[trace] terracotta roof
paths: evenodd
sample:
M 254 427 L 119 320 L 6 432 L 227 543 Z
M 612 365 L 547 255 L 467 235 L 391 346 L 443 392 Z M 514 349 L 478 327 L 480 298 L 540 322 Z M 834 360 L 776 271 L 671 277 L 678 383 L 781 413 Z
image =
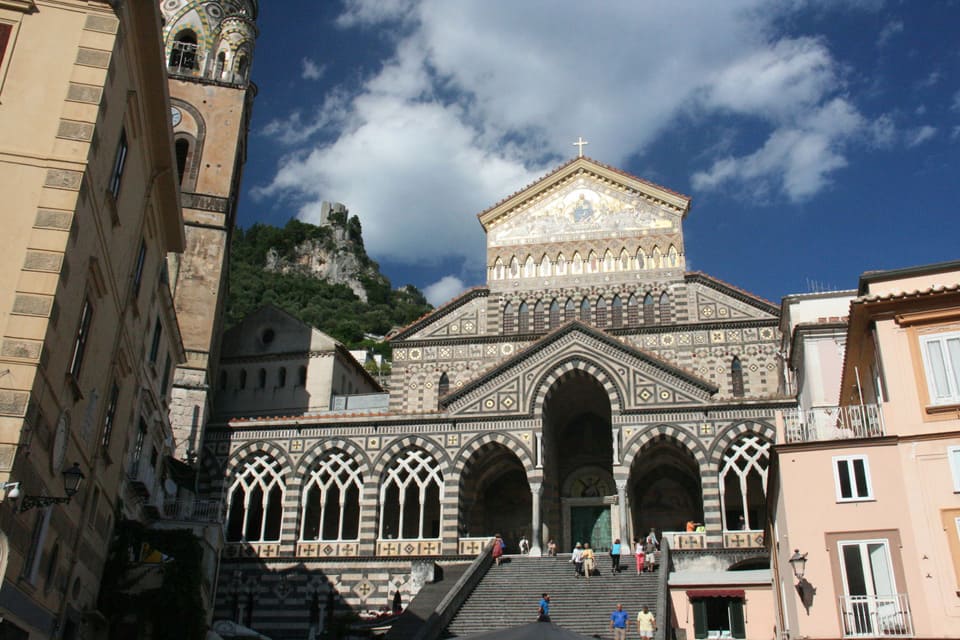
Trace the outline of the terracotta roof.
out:
M 886 294 L 878 294 L 861 296 L 853 300 L 851 304 L 860 304 L 887 301 L 914 299 L 933 295 L 960 292 L 960 284 L 953 285 L 934 285 L 926 289 L 920 290 L 893 292 Z
M 458 296 L 426 313 L 404 327 L 398 329 L 388 334 L 384 340 L 388 342 L 403 337 L 404 334 L 409 333 L 428 324 L 428 320 L 446 313 L 463 304 L 478 295 L 489 293 L 489 289 L 484 286 L 477 286 L 469 289 Z
M 770 308 L 775 315 L 779 315 L 780 311 L 780 306 L 762 297 L 758 296 L 736 286 L 715 277 L 699 271 L 690 271 L 685 273 L 685 279 L 702 279 L 726 289 L 730 290 L 759 304 Z
M 602 163 L 587 156 L 576 157 L 562 164 L 552 171 L 503 198 L 491 206 L 477 214 L 478 218 L 534 186 L 548 179 L 552 176 L 560 172 L 569 166 L 580 160 L 587 160 L 597 166 L 663 191 L 687 200 L 692 200 L 689 196 L 628 173 L 610 165 Z

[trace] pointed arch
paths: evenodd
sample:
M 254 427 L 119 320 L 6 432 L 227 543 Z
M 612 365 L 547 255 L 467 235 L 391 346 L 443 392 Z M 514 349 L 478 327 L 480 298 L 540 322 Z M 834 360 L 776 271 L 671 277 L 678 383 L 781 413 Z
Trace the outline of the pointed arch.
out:
M 599 258 L 597 254 L 594 250 L 591 250 L 588 255 L 586 266 L 586 273 L 596 273 L 600 272 L 600 263 Z
M 672 320 L 670 297 L 666 291 L 663 291 L 659 298 L 659 310 L 660 322 L 661 324 L 670 323 Z
M 517 319 L 517 331 L 520 333 L 527 333 L 530 329 L 529 309 L 526 301 L 522 301 L 519 305 Z
M 199 57 L 198 42 L 197 34 L 192 29 L 184 29 L 177 33 L 173 41 L 168 59 L 168 67 L 172 70 L 180 72 L 185 71 L 192 71 L 198 68 Z
M 380 538 L 419 539 L 440 539 L 441 505 L 443 499 L 444 479 L 440 464 L 436 458 L 423 448 L 409 446 L 393 458 L 385 470 L 381 481 L 380 498 L 381 509 Z
M 226 52 L 222 49 L 217 55 L 215 64 L 214 73 L 214 80 L 222 80 L 226 66 Z
M 544 277 L 548 277 L 551 275 L 552 265 L 549 256 L 543 253 L 540 260 L 538 272 L 539 276 Z
M 623 326 L 623 311 L 621 299 L 619 295 L 614 295 L 611 304 L 611 327 L 618 328 Z
M 508 300 L 504 306 L 502 316 L 502 324 L 504 333 L 512 333 L 516 331 L 516 318 L 514 314 L 514 310 L 512 305 Z
M 725 530 L 758 530 L 764 528 L 766 516 L 766 495 L 771 441 L 756 433 L 746 433 L 730 444 L 724 452 L 718 476 L 720 491 L 721 513 Z
M 339 449 L 332 449 L 327 451 L 307 468 L 302 495 L 300 514 L 300 539 L 305 541 L 324 540 L 342 541 L 359 539 L 360 529 L 360 502 L 363 485 L 363 475 L 360 463 L 346 451 Z
M 643 325 L 651 325 L 655 324 L 655 309 L 652 293 L 647 293 L 644 298 L 643 303 Z
M 571 262 L 571 274 L 583 274 L 583 260 L 580 255 L 579 252 L 575 252 Z
M 572 296 L 566 300 L 564 311 L 564 322 L 567 322 L 576 318 L 577 308 Z
M 533 316 L 533 330 L 536 332 L 540 332 L 544 331 L 545 327 L 544 309 L 545 305 L 541 299 L 538 299 L 534 305 Z
M 510 262 L 509 277 L 514 278 L 519 277 L 520 273 L 520 265 L 518 260 L 516 256 L 513 256 Z
M 448 394 L 450 389 L 450 383 L 449 378 L 447 372 L 442 372 L 438 381 L 437 390 L 438 388 L 438 399 Z
M 284 496 L 285 492 L 285 469 L 281 460 L 264 451 L 259 451 L 246 457 L 240 464 L 234 479 L 227 491 L 228 502 L 226 534 L 228 541 L 265 542 L 279 541 L 281 534 Z
M 560 307 L 558 302 L 555 297 L 550 303 L 549 316 L 549 327 L 551 330 L 557 328 L 560 324 Z
M 639 306 L 637 296 L 632 292 L 628 299 L 627 308 L 627 325 L 631 327 L 638 326 L 639 324 Z
M 658 269 L 663 267 L 663 257 L 659 246 L 655 246 L 652 253 L 651 260 L 651 268 Z
M 649 267 L 647 263 L 647 257 L 645 252 L 643 248 L 638 248 L 635 259 L 636 268 L 640 271 Z
M 667 266 L 671 267 L 675 267 L 679 266 L 679 255 L 675 245 L 671 244 L 669 247 L 667 257 Z
M 524 264 L 523 277 L 528 278 L 535 277 L 536 273 L 536 266 L 534 261 L 531 255 L 528 255 L 525 260 Z
M 602 271 L 607 272 L 612 272 L 616 270 L 616 263 L 612 253 L 608 248 L 604 254 L 602 265 Z
M 630 270 L 631 266 L 631 258 L 625 247 L 620 251 L 620 255 L 618 267 L 620 271 L 626 271 Z
M 505 266 L 502 259 L 499 257 L 496 258 L 493 269 L 493 280 L 500 280 L 504 279 L 505 275 Z
M 562 252 L 557 256 L 556 267 L 556 275 L 566 275 L 567 271 L 567 262 Z
M 587 297 L 583 297 L 580 304 L 579 317 L 580 321 L 586 323 L 591 323 L 591 307 L 589 299 Z
M 607 327 L 607 306 L 604 298 L 601 294 L 598 298 L 596 305 L 596 326 L 602 328 Z
M 615 380 L 601 364 L 581 357 L 574 357 L 559 362 L 551 369 L 544 373 L 542 377 L 530 388 L 536 390 L 531 395 L 531 415 L 542 415 L 543 407 L 550 391 L 559 379 L 575 372 L 592 376 L 602 387 L 609 400 L 611 412 L 615 414 L 619 413 L 624 405 L 623 398 L 623 392 L 617 385 Z

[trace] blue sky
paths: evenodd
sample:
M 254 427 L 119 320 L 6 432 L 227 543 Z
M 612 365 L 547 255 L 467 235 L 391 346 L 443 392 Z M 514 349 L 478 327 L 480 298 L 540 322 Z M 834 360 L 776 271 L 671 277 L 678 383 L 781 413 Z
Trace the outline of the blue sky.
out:
M 735 0 L 692 2 L 513 0 L 288 0 L 262 2 L 253 77 L 258 87 L 238 221 L 245 227 L 257 221 L 281 225 L 293 215 L 313 222 L 321 200 L 343 202 L 361 221 L 368 251 L 396 286 L 415 283 L 435 305 L 484 280 L 484 236 L 475 214 L 574 157 L 578 135 L 589 141 L 585 155 L 693 197 L 685 231 L 687 265 L 775 301 L 787 294 L 829 288 L 853 288 L 861 272 L 957 259 L 960 152 L 960 1 Z

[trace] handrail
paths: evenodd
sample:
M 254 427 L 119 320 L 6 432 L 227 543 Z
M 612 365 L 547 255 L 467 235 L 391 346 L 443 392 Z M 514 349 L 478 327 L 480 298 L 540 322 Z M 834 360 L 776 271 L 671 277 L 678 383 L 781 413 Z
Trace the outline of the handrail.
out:
M 474 590 L 493 562 L 492 553 L 493 540 L 490 540 L 464 573 L 436 606 L 430 615 L 414 636 L 412 640 L 437 640 L 469 595 Z
M 664 535 L 660 541 L 658 586 L 655 618 L 656 624 L 655 640 L 666 640 L 672 636 L 671 621 L 668 615 L 672 607 L 670 602 L 668 584 L 670 569 L 670 546 L 668 538 Z M 671 630 L 669 637 L 668 630 Z

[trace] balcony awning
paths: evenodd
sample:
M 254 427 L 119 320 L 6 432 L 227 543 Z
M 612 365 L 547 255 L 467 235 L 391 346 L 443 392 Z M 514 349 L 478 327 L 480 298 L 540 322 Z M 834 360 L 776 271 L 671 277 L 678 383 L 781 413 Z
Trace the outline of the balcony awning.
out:
M 741 589 L 699 589 L 697 590 L 687 590 L 686 595 L 691 599 L 714 598 L 745 598 L 745 591 Z

